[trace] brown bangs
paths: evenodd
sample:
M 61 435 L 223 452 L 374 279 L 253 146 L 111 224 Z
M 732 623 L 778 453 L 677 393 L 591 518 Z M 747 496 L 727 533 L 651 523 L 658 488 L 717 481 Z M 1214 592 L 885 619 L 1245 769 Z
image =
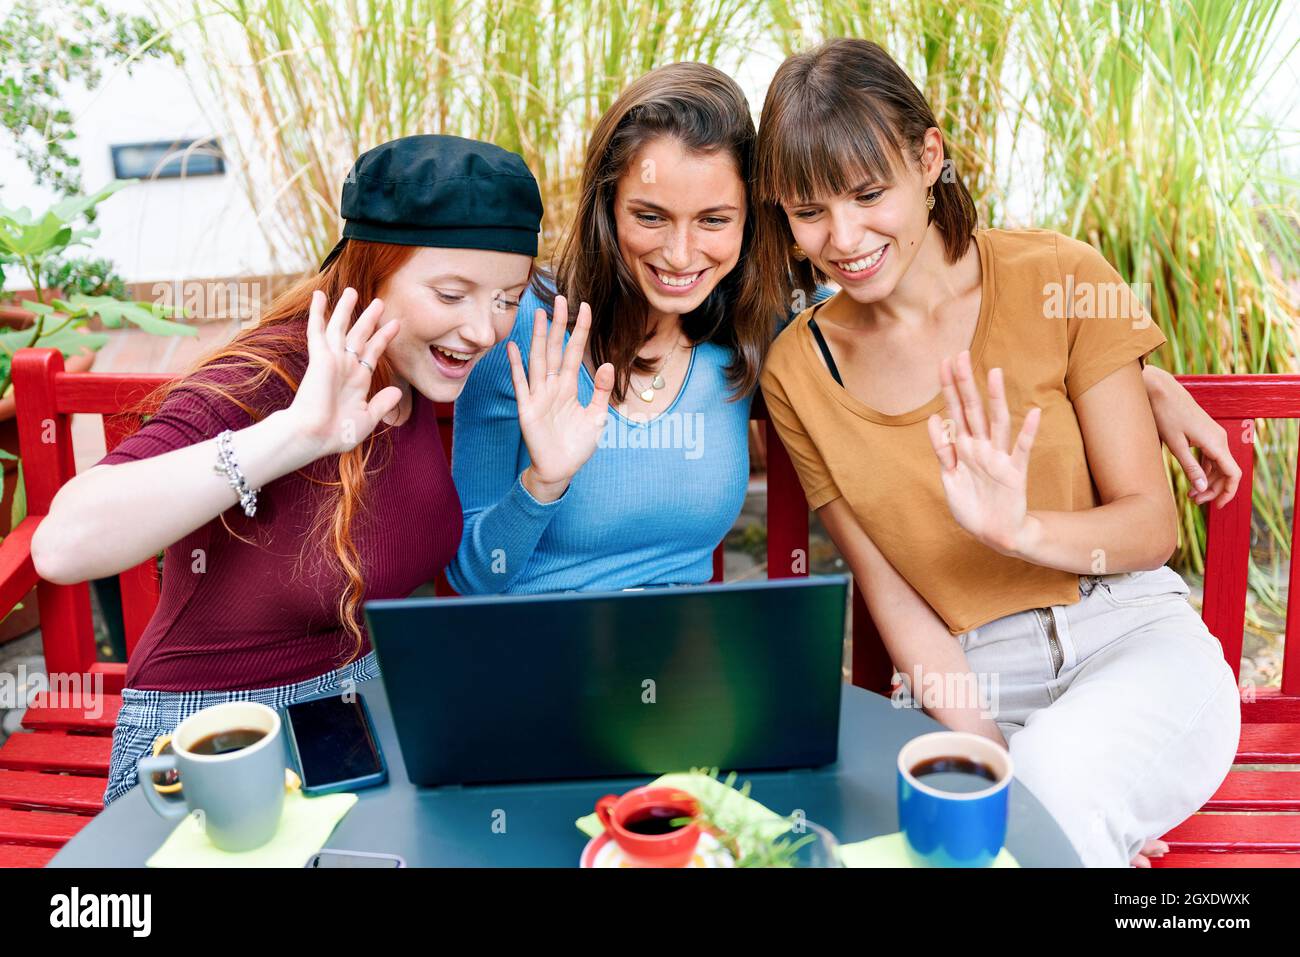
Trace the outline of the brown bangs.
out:
M 911 78 L 879 45 L 856 37 L 830 40 L 813 50 L 788 57 L 777 70 L 766 96 L 755 146 L 753 187 L 757 209 L 756 257 L 768 268 L 789 274 L 789 289 L 806 291 L 825 279 L 811 263 L 788 256 L 793 237 L 781 204 L 799 204 L 847 194 L 859 186 L 892 183 L 911 161 L 919 163 L 927 131 L 939 127 L 932 110 Z M 930 186 L 934 201 L 928 218 L 942 236 L 947 260 L 955 264 L 970 247 L 978 213 L 956 166 L 946 159 L 943 174 Z
M 773 203 L 806 203 L 820 197 L 841 195 L 866 183 L 891 183 L 903 154 L 903 145 L 895 139 L 895 126 L 875 100 L 844 95 L 842 91 L 829 90 L 813 82 L 795 82 L 791 93 L 770 116 L 765 111 L 761 134 L 772 147 L 757 157 L 755 185 L 758 201 Z

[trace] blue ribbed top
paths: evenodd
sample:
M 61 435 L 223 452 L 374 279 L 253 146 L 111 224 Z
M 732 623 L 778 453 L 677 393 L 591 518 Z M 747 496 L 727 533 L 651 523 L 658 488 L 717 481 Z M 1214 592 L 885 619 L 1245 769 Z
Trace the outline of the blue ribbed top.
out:
M 455 407 L 452 473 L 464 507 L 465 523 L 461 546 L 446 574 L 458 593 L 533 593 L 708 582 L 712 576 L 712 552 L 739 516 L 749 480 L 748 429 L 750 395 L 734 401 L 724 373 L 732 352 L 711 342 L 693 348 L 684 382 L 672 405 L 648 422 L 634 418 L 636 397 L 630 392 L 622 411 L 612 408 L 599 447 L 556 502 L 537 503 L 518 479 L 531 460 L 521 434 L 504 340 L 491 350 L 472 371 Z M 512 335 L 527 368 L 534 312 L 543 305 L 531 289 L 522 299 Z M 595 386 L 585 365 L 579 373 L 579 400 L 589 403 Z

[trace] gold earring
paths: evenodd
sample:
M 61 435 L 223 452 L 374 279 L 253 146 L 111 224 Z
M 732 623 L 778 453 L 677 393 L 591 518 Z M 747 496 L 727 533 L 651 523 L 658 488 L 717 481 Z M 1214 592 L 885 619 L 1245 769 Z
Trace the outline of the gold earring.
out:
M 935 197 L 933 191 L 933 186 L 930 186 L 925 200 L 926 209 L 931 211 L 934 209 L 935 203 Z
M 791 253 L 796 260 L 802 262 L 807 260 L 808 256 L 796 242 L 791 248 Z

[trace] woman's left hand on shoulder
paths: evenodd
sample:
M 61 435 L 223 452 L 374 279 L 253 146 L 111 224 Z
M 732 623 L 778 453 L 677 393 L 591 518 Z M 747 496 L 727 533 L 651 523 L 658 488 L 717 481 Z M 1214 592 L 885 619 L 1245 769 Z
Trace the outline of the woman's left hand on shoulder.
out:
M 1180 464 L 1191 486 L 1191 498 L 1197 505 L 1213 501 L 1221 509 L 1235 496 L 1242 474 L 1241 468 L 1232 455 L 1227 431 L 1204 410 L 1181 384 L 1167 372 L 1148 365 L 1142 372 L 1160 439 Z M 1193 449 L 1200 449 L 1199 459 Z

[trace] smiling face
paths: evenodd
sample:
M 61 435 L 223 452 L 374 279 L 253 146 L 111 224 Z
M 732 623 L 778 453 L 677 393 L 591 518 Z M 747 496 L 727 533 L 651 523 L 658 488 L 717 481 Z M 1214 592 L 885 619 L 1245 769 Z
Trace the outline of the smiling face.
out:
M 384 284 L 378 296 L 385 302 L 383 321 L 398 318 L 401 329 L 384 352 L 397 374 L 423 395 L 432 401 L 451 402 L 458 398 L 473 365 L 493 346 L 512 331 L 520 298 L 529 282 L 532 259 L 526 255 L 487 250 L 420 247 Z
M 942 171 L 942 139 L 937 129 L 930 129 L 926 135 L 919 162 L 905 162 L 900 156 L 889 179 L 868 176 L 848 191 L 835 196 L 818 196 L 806 201 L 794 200 L 782 202 L 793 238 L 817 268 L 843 289 L 846 295 L 860 303 L 880 302 L 896 289 L 920 251 L 929 226 L 929 212 L 925 204 L 926 191 Z
M 654 313 L 684 315 L 698 308 L 719 283 L 737 264 L 741 251 L 746 211 L 746 193 L 735 161 L 725 149 L 706 154 L 687 152 L 677 139 L 664 136 L 646 142 L 619 180 L 613 201 L 619 251 Z

